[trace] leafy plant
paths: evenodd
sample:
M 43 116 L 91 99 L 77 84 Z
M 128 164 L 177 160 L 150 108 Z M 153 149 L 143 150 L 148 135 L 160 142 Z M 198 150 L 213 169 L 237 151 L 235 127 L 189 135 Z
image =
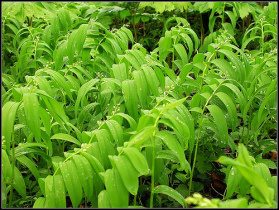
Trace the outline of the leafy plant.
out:
M 2 168 L 2 199 L 3 207 L 65 208 L 72 207 L 126 208 L 131 207 L 186 207 L 193 203 L 201 207 L 229 207 L 236 204 L 242 207 L 276 207 L 275 178 L 272 173 L 277 167 L 273 157 L 266 158 L 276 153 L 277 95 L 276 85 L 277 49 L 277 29 L 275 17 L 263 18 L 266 13 L 276 9 L 273 2 L 261 9 L 256 3 L 211 3 L 207 5 L 202 3 L 120 3 L 106 2 L 56 3 L 3 3 L 3 32 L 2 113 Z M 205 38 L 199 36 L 199 22 L 193 20 L 196 13 L 201 14 L 211 10 L 209 29 L 211 33 Z M 235 39 L 239 17 L 243 20 L 250 12 L 253 18 L 245 33 Z M 223 186 L 227 186 L 225 195 L 206 183 L 211 182 L 208 173 Z M 196 195 L 185 200 L 186 196 L 199 192 L 208 197 L 214 196 L 211 190 L 222 196 L 222 201 L 204 199 Z M 217 163 L 218 158 L 220 163 L 229 165 L 227 169 Z M 224 176 L 224 171 L 226 175 L 225 181 L 218 176 Z M 156 24 L 154 35 L 150 33 Z M 236 160 L 224 156 L 234 157 L 238 154 Z M 184 10 L 188 14 L 181 17 Z M 140 32 L 140 27 L 146 28 Z

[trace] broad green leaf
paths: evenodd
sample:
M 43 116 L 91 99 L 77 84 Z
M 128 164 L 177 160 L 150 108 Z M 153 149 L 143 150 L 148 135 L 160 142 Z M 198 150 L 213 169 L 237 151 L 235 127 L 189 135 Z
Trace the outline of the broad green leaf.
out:
M 137 59 L 130 53 L 129 53 L 124 56 L 127 60 L 134 68 L 135 69 L 137 70 L 140 69 L 141 66 Z
M 160 61 L 161 61 L 166 58 L 166 57 L 170 50 L 172 45 L 172 38 L 170 37 L 161 37 L 159 41 L 159 55 Z
M 118 64 L 113 64 L 111 68 L 113 73 L 114 77 L 122 82 L 127 79 L 128 79 L 127 74 L 125 63 L 122 63 Z
M 53 96 L 53 94 L 49 81 L 48 82 L 44 76 L 36 76 L 35 79 L 38 84 L 40 89 L 45 91 L 48 95 Z
M 26 186 L 22 175 L 18 168 L 15 165 L 14 167 L 14 182 L 11 184 L 13 187 L 19 194 L 21 196 L 24 198 L 26 197 Z
M 248 203 L 247 198 L 236 198 L 238 199 L 229 200 L 222 202 L 219 203 L 220 208 L 248 208 Z
M 62 208 L 66 208 L 66 197 L 65 186 L 61 175 L 57 174 L 58 175 L 53 176 L 53 185 L 54 185 L 53 189 L 55 196 L 56 206 L 54 207 Z
M 180 193 L 168 186 L 164 185 L 159 185 L 154 188 L 154 193 L 158 193 L 157 194 L 161 193 L 167 195 L 171 197 L 181 204 L 184 208 L 186 204 L 184 197 L 180 194 Z
M 225 164 L 230 164 L 236 166 L 237 168 L 244 178 L 258 190 L 258 192 L 263 199 L 264 197 L 265 202 L 269 204 L 271 204 L 270 195 L 269 189 L 267 184 L 263 178 L 257 173 L 256 173 L 254 169 L 249 167 L 230 158 L 223 156 L 222 156 L 218 159 L 220 163 Z
M 109 169 L 104 173 L 102 173 L 104 177 L 106 189 L 110 203 L 112 208 L 127 208 L 129 203 L 129 193 L 126 188 L 124 184 L 118 171 L 119 170 L 113 169 Z
M 68 134 L 60 133 L 56 134 L 55 134 L 50 138 L 53 139 L 57 139 L 71 142 L 79 146 L 81 145 L 81 142 L 80 142 L 75 138 Z
M 3 170 L 2 171 L 2 177 L 5 181 L 5 183 L 9 183 L 10 180 L 12 176 L 12 164 L 11 166 L 9 158 L 5 150 L 2 149 L 2 169 L 5 169 Z
M 21 103 L 8 101 L 2 108 L 2 134 L 6 143 L 6 149 L 8 154 L 9 154 L 10 148 L 10 143 L 12 139 L 12 135 L 14 128 L 14 123 L 17 110 L 20 104 Z
M 130 148 L 122 148 L 122 150 L 127 157 L 128 157 L 132 164 L 135 168 L 140 174 L 141 175 L 148 175 L 149 173 L 149 169 L 148 164 L 144 156 L 137 149 L 133 147 L 128 147 Z
M 41 106 L 39 106 L 39 114 L 42 121 L 47 134 L 50 136 L 51 128 L 51 118 L 49 114 L 47 113 L 46 109 L 45 109 Z
M 184 102 L 186 98 L 183 98 L 179 100 L 175 100 L 174 102 L 166 104 L 163 109 L 164 110 L 169 110 L 175 108 L 177 106 L 178 106 Z
M 245 101 L 244 96 L 241 92 L 238 88 L 236 88 L 238 87 L 230 83 L 223 83 L 222 85 L 227 87 L 231 89 L 236 95 L 239 100 L 239 102 L 240 110 L 242 111 L 245 105 Z
M 230 66 L 229 62 L 223 59 L 219 58 L 219 59 L 212 60 L 211 63 L 215 64 L 222 72 L 226 74 L 228 73 L 231 78 L 237 80 L 238 78 L 238 77 L 235 71 L 231 65 Z
M 93 193 L 93 172 L 91 166 L 89 162 L 85 157 L 78 155 L 73 155 L 73 159 L 80 175 L 80 180 L 82 187 L 83 187 L 86 198 L 91 198 L 91 197 Z
M 142 68 L 146 78 L 147 83 L 151 91 L 154 95 L 155 96 L 159 96 L 159 81 L 154 70 L 150 67 L 146 65 L 143 65 Z
M 38 180 L 40 176 L 39 173 L 39 172 L 35 163 L 26 156 L 24 155 L 22 155 L 16 158 L 19 162 L 27 167 L 32 173 L 36 179 L 37 180 Z
M 215 123 L 219 132 L 219 134 L 217 134 L 219 137 L 221 142 L 228 143 L 228 132 L 226 120 L 224 115 L 222 111 L 218 106 L 214 105 L 208 105 L 207 107 L 214 119 L 214 123 Z
M 80 103 L 81 103 L 82 108 L 83 106 L 83 101 L 87 92 L 91 90 L 94 85 L 100 80 L 97 79 L 92 79 L 83 85 L 81 87 L 78 91 L 77 97 L 75 105 L 75 115 L 77 118 L 77 113 Z
M 39 107 L 40 105 L 38 101 L 37 95 L 34 93 L 24 93 L 22 98 L 24 106 L 25 115 L 28 127 L 35 137 L 35 138 L 37 142 L 41 142 L 41 133 L 40 126 L 41 124 L 39 114 Z
M 103 166 L 98 159 L 91 155 L 86 152 L 81 152 L 81 156 L 82 154 L 89 162 L 90 163 L 92 168 L 95 172 L 97 174 L 100 176 L 99 173 L 104 172 L 105 172 L 105 171 Z M 103 178 L 101 177 L 100 177 L 101 179 Z
M 242 177 L 241 175 L 235 166 L 233 166 L 230 171 L 228 176 L 226 196 L 225 197 L 226 199 L 232 197 L 233 193 L 237 191 L 236 190 Z
M 79 26 L 76 36 L 76 49 L 78 54 L 80 54 L 83 48 L 84 43 L 86 38 L 88 26 L 88 24 L 83 24 Z
M 45 206 L 46 198 L 42 197 L 39 197 L 35 202 L 33 206 L 33 208 L 45 208 Z
M 237 115 L 236 108 L 233 101 L 232 100 L 228 95 L 222 92 L 217 92 L 215 95 L 224 103 L 228 111 L 229 117 L 230 115 L 230 121 L 232 125 L 232 130 L 234 131 L 236 129 L 237 123 Z
M 54 191 L 55 187 L 57 187 L 56 185 L 54 188 L 53 177 L 54 176 L 48 175 L 45 179 L 45 193 L 46 195 L 45 206 L 51 208 L 59 207 L 57 206 L 56 205 L 56 197 Z
M 82 199 L 82 186 L 80 182 L 79 175 L 79 173 L 76 167 L 76 166 L 72 160 L 68 160 L 67 162 L 60 163 L 60 168 L 64 183 L 69 194 L 72 204 L 74 208 L 78 207 Z
M 64 42 L 64 43 L 60 45 L 57 49 L 54 50 L 53 55 L 53 59 L 55 63 L 55 70 L 57 71 L 61 69 L 64 63 L 63 64 L 63 59 L 65 55 L 65 51 L 67 50 L 66 46 L 67 48 L 67 42 Z
M 231 62 L 236 66 L 238 74 L 238 78 L 241 84 L 242 84 L 246 77 L 246 73 L 243 65 L 237 55 L 230 51 L 226 49 L 219 49 L 218 52 L 220 52 L 226 55 L 228 59 L 230 59 Z
M 124 113 L 118 113 L 114 114 L 117 116 L 121 116 L 122 117 L 128 121 L 132 130 L 136 130 L 137 126 L 137 124 L 135 120 L 130 116 Z
M 96 135 L 98 143 L 100 150 L 101 155 L 104 162 L 104 168 L 107 169 L 111 167 L 111 165 L 108 156 L 111 155 L 115 155 L 115 148 L 114 148 L 110 138 L 107 130 L 103 129 L 96 131 Z
M 63 76 L 59 73 L 55 71 L 51 70 L 47 70 L 44 72 L 48 73 L 57 84 L 59 88 L 60 88 L 67 93 L 67 94 L 72 101 L 73 101 L 72 93 L 71 93 L 69 84 L 67 82 Z
M 147 106 L 148 88 L 146 79 L 144 74 L 143 71 L 139 71 L 135 70 L 137 71 L 133 71 L 133 74 L 137 90 L 137 95 L 139 96 L 139 100 L 142 107 L 143 108 L 145 109 Z
M 131 115 L 136 121 L 138 118 L 138 98 L 136 94 L 134 94 L 138 91 L 136 89 L 135 81 L 131 80 L 126 80 L 122 82 L 122 89 L 125 103 L 127 110 L 130 116 Z
M 131 194 L 136 195 L 138 191 L 139 183 L 138 177 L 139 173 L 138 172 L 133 166 L 129 160 L 126 156 L 109 156 L 110 160 L 116 165 L 117 170 L 118 170 L 124 184 L 127 189 Z
M 106 190 L 104 190 L 100 192 L 98 196 L 98 208 L 112 208 L 110 203 L 108 194 Z
M 109 128 L 110 132 L 118 147 L 123 146 L 123 141 L 124 143 L 123 136 L 123 130 L 122 126 L 118 124 L 115 120 L 107 120 L 106 123 L 107 127 Z
M 276 100 L 277 96 L 277 90 L 275 90 L 266 97 L 265 98 L 261 103 L 258 113 L 258 119 L 259 121 L 265 108 L 269 102 L 269 101 L 274 100 Z
M 188 56 L 186 51 L 183 45 L 181 44 L 177 44 L 173 46 L 176 51 L 180 57 L 182 61 L 182 66 L 186 65 L 188 62 Z
M 186 174 L 187 173 L 191 171 L 191 168 L 188 162 L 185 157 L 184 151 L 180 144 L 179 143 L 176 139 L 170 132 L 166 131 L 160 131 L 156 134 L 156 138 L 157 137 L 163 140 L 164 144 L 172 151 L 173 151 L 179 160 L 180 164 L 180 168 L 184 170 L 185 170 Z
M 145 128 L 140 131 L 136 134 L 130 139 L 127 147 L 131 147 L 135 145 L 139 145 L 146 141 L 156 130 L 156 127 L 154 126 L 149 126 Z

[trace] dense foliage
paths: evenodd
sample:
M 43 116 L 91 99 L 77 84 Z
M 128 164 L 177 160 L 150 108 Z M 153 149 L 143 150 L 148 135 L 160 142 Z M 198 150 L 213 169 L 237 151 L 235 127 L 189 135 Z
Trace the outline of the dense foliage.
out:
M 277 204 L 277 60 L 277 3 L 205 2 L 144 2 L 138 3 L 108 2 L 104 3 L 90 2 L 69 3 L 63 2 L 4 2 L 2 7 L 2 207 L 32 207 L 37 208 L 66 207 L 97 207 L 101 208 L 136 207 L 250 207 L 275 208 Z

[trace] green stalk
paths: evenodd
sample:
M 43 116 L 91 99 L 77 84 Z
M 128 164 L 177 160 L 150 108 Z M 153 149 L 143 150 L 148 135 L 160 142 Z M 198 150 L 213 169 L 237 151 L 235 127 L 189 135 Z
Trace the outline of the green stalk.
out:
M 134 195 L 134 200 L 133 203 L 134 201 L 134 206 L 137 206 L 136 197 L 137 199 L 137 195 L 138 194 Z
M 13 191 L 14 175 L 15 159 L 15 152 L 14 137 L 14 131 L 12 131 L 12 149 L 13 147 L 12 154 L 12 174 L 11 187 L 9 197 L 9 208 L 13 207 L 12 206 L 13 195 Z
M 191 193 L 192 184 L 192 181 L 195 167 L 197 154 L 198 150 L 198 146 L 200 135 L 201 130 L 200 128 L 197 138 L 195 150 L 193 163 L 191 172 L 190 176 L 189 189 L 189 197 Z M 202 128 L 203 124 L 203 114 L 209 102 L 213 96 L 219 88 L 221 85 L 225 80 L 221 82 L 218 87 L 214 90 L 212 94 L 208 99 L 205 104 L 201 114 L 201 123 L 199 127 Z
M 262 55 L 264 55 L 264 31 L 263 20 L 261 20 L 261 28 L 262 32 L 261 30 L 262 36 L 262 40 L 261 38 L 262 43 L 261 47 Z
M 153 153 L 152 158 L 152 164 L 151 179 L 151 188 L 150 203 L 150 208 L 153 208 L 154 191 L 154 181 L 155 175 L 154 177 L 155 173 L 154 174 L 155 166 L 155 139 L 153 135 L 152 138 L 152 155 Z

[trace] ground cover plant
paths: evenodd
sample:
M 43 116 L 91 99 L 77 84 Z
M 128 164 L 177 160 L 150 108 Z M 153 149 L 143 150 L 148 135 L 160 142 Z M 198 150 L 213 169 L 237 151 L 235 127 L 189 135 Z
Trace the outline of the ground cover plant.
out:
M 79 208 L 178 207 L 251 208 L 277 208 L 277 2 L 262 3 L 250 2 L 132 2 L 3 2 L 2 7 L 2 152 L 1 196 L 2 207 L 64 208 L 68 207 Z

